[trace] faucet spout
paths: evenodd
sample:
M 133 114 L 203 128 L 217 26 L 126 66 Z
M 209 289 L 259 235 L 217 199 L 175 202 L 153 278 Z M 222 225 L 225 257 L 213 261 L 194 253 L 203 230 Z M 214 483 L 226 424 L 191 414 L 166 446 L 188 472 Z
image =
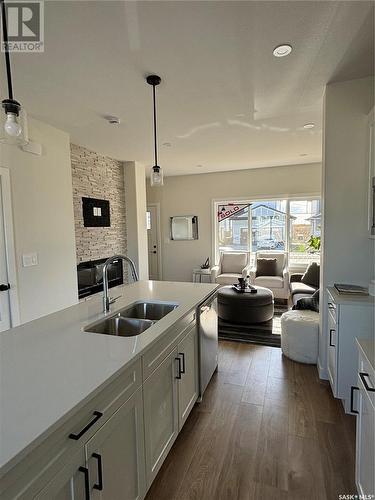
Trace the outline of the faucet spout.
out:
M 119 254 L 108 258 L 104 264 L 103 269 L 103 305 L 104 313 L 107 313 L 110 309 L 110 304 L 113 302 L 109 296 L 108 270 L 109 266 L 114 262 L 118 260 L 122 260 L 128 262 L 131 270 L 133 281 L 139 281 L 138 275 L 135 264 L 132 259 L 124 255 Z

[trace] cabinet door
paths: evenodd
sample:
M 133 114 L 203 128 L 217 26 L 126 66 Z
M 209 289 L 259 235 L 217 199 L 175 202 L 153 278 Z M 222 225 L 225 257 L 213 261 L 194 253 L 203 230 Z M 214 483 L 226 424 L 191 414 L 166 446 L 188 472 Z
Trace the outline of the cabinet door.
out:
M 338 326 L 332 313 L 329 310 L 328 315 L 328 371 L 329 379 L 334 397 L 337 397 L 337 364 L 338 342 L 339 337 L 338 334 Z
M 111 500 L 117 499 L 126 500 L 138 500 L 143 498 L 145 493 L 145 469 L 144 446 L 143 411 L 142 390 L 138 389 L 128 401 L 123 404 L 120 408 L 98 431 L 86 444 L 86 460 L 88 465 L 90 478 L 90 500 L 100 499 Z
M 83 447 L 76 455 L 75 455 L 70 463 L 63 468 L 41 492 L 33 498 L 37 500 L 78 500 L 88 498 L 88 491 L 89 487 L 88 476 L 88 471 L 85 467 L 85 457 Z
M 179 409 L 179 429 L 181 429 L 187 418 L 198 397 L 198 336 L 196 326 L 194 326 L 179 344 L 178 347 L 178 355 L 181 359 L 181 363 L 182 373 L 178 383 Z
M 360 386 L 359 407 L 359 414 L 357 420 L 356 458 L 356 481 L 359 495 L 372 495 L 375 491 L 375 479 L 374 474 L 375 466 L 374 451 L 375 434 L 374 430 L 375 420 L 375 410 L 371 403 L 370 399 L 364 388 Z
M 147 485 L 150 486 L 170 449 L 178 433 L 178 410 L 177 387 L 177 348 L 175 348 L 149 377 L 144 383 L 144 411 L 145 433 L 146 467 Z

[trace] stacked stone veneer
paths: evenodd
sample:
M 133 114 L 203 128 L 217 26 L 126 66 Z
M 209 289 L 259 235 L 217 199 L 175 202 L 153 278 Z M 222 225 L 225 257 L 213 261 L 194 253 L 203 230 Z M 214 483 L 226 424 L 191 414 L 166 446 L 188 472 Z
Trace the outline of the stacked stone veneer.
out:
M 127 242 L 126 237 L 126 220 L 125 197 L 124 170 L 122 162 L 98 154 L 83 147 L 72 144 L 71 149 L 72 178 L 76 244 L 77 263 L 85 261 L 108 257 L 117 253 L 126 253 Z M 110 200 L 111 227 L 83 227 L 82 197 L 89 197 Z

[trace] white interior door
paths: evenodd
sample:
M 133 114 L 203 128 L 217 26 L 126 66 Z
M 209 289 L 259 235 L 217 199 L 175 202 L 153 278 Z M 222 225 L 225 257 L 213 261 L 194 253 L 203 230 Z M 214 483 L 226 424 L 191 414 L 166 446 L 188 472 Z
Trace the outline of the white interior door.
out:
M 147 224 L 148 246 L 149 277 L 152 280 L 160 280 L 160 252 L 159 229 L 159 218 L 158 207 L 155 205 L 151 205 L 147 207 Z
M 10 299 L 8 286 L 10 280 L 9 280 L 7 263 L 6 244 L 5 225 L 2 189 L 2 178 L 0 174 L 0 332 L 8 329 L 11 327 L 10 304 Z

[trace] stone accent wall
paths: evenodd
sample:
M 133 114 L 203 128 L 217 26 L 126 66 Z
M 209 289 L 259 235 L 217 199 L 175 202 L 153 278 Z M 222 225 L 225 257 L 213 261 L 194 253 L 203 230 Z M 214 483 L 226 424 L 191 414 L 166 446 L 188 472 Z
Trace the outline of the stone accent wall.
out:
M 71 144 L 71 157 L 75 227 L 77 263 L 85 261 L 108 257 L 117 253 L 126 253 L 127 246 L 126 235 L 126 220 L 124 170 L 122 162 L 98 154 L 80 146 Z M 110 200 L 111 227 L 83 227 L 82 197 L 89 197 Z

